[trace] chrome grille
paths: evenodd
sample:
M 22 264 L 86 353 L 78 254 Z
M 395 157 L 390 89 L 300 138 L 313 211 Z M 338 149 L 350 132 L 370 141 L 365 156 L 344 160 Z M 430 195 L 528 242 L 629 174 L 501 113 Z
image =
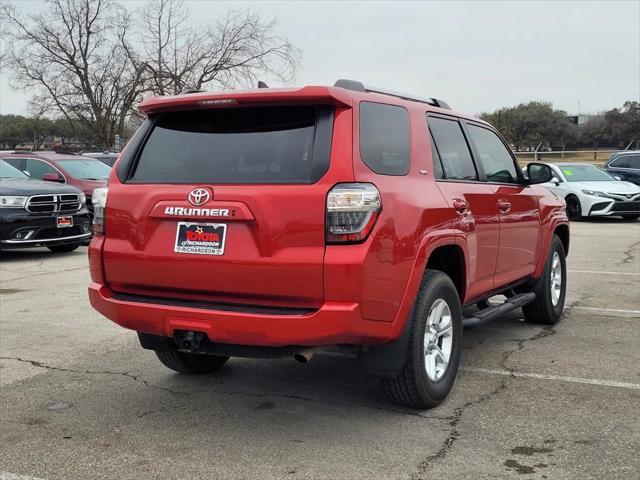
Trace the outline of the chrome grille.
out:
M 36 213 L 74 212 L 80 209 L 79 195 L 75 194 L 64 194 L 60 195 L 36 195 L 29 198 L 26 208 L 29 212 Z

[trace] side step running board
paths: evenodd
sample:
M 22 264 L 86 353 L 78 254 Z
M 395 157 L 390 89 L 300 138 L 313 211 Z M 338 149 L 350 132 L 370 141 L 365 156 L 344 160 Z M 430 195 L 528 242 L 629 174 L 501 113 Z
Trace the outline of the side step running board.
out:
M 464 318 L 462 323 L 464 327 L 474 327 L 496 319 L 535 300 L 536 296 L 534 292 L 528 292 L 515 295 L 506 299 L 506 301 L 502 304 L 481 309 L 472 317 Z

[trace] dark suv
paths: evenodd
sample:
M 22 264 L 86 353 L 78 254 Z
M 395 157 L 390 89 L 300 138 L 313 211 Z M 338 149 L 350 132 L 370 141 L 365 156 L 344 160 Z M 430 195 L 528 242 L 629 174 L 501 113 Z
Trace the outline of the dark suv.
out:
M 83 193 L 71 186 L 37 180 L 31 178 L 0 159 L 0 250 L 40 246 L 45 246 L 54 252 L 68 252 L 76 249 L 82 241 L 91 237 L 91 227 Z
M 535 183 L 552 179 L 548 165 L 532 164 L 526 180 L 512 152 L 491 124 L 452 110 L 444 102 L 369 88 L 357 81 L 339 80 L 335 86 L 193 94 L 146 99 L 139 108 L 148 117 L 124 151 L 109 179 L 109 188 L 94 191 L 95 236 L 89 248 L 91 305 L 108 318 L 138 332 L 142 347 L 154 350 L 163 365 L 181 373 L 208 373 L 221 368 L 230 357 L 294 357 L 306 363 L 317 351 L 330 350 L 354 354 L 363 368 L 381 377 L 391 398 L 406 406 L 425 408 L 441 403 L 454 384 L 462 347 L 462 326 L 476 325 L 523 306 L 526 320 L 548 324 L 559 321 L 564 307 L 569 229 L 563 201 Z M 484 300 L 501 293 L 507 298 L 499 306 Z M 463 306 L 482 307 L 464 318 Z
M 640 151 L 636 150 L 637 151 L 622 151 L 612 154 L 609 159 L 605 162 L 604 169 L 609 173 L 618 177 L 622 180 L 628 181 L 640 185 Z

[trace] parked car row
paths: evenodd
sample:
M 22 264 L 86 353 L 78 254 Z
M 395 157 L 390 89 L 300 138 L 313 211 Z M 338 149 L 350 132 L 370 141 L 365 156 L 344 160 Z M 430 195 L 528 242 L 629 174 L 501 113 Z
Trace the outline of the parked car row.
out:
M 567 215 L 570 220 L 578 220 L 584 217 L 618 216 L 627 221 L 634 221 L 640 218 L 640 186 L 628 181 L 620 180 L 612 169 L 602 169 L 590 164 L 568 163 L 546 163 L 552 169 L 553 175 L 552 180 L 541 185 L 565 200 Z M 530 175 L 536 175 L 536 168 L 530 168 L 538 164 L 530 164 L 529 169 Z M 632 154 L 627 156 L 634 158 Z
M 44 246 L 55 252 L 71 251 L 90 238 L 92 233 L 93 206 L 91 202 L 92 195 L 95 189 L 106 186 L 111 167 L 95 158 L 65 153 L 45 152 L 10 151 L 0 153 L 0 249 L 7 249 Z

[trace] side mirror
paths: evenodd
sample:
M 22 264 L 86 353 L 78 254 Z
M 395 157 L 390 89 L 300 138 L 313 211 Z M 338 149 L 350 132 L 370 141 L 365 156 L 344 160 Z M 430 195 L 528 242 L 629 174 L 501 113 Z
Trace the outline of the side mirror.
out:
M 557 187 L 558 185 L 559 187 L 560 181 L 557 177 L 553 176 L 550 181 L 554 183 Z
M 42 180 L 47 181 L 55 182 L 64 183 L 64 178 L 62 178 L 62 176 L 57 173 L 53 172 L 48 172 L 50 173 L 45 173 L 42 178 Z
M 537 184 L 546 183 L 551 181 L 555 179 L 559 183 L 558 179 L 554 177 L 553 171 L 549 165 L 540 163 L 529 163 L 527 166 L 527 170 L 528 184 Z
M 622 181 L 622 178 L 620 176 L 614 175 L 612 176 L 618 181 Z

